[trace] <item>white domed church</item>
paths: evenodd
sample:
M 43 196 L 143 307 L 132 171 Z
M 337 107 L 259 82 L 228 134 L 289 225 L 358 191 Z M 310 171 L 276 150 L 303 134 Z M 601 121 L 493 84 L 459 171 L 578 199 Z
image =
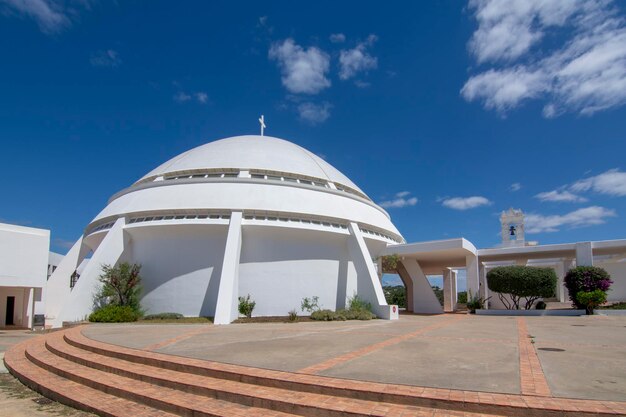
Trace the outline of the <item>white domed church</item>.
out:
M 217 324 L 227 324 L 238 318 L 238 297 L 249 295 L 256 303 L 255 316 L 286 315 L 289 310 L 298 309 L 303 298 L 318 296 L 321 307 L 332 309 L 344 308 L 348 298 L 356 295 L 370 302 L 379 318 L 397 318 L 397 310 L 386 304 L 374 261 L 387 247 L 404 241 L 385 211 L 377 205 L 352 181 L 321 158 L 291 142 L 266 136 L 239 136 L 214 141 L 190 150 L 167 161 L 131 185 L 111 197 L 107 205 L 91 222 L 48 281 L 46 295 L 46 324 L 58 327 L 65 321 L 80 320 L 90 313 L 102 265 L 124 261 L 142 264 L 142 306 L 148 313 L 175 312 L 190 316 L 212 316 Z M 80 277 L 71 281 L 71 277 L 82 263 Z

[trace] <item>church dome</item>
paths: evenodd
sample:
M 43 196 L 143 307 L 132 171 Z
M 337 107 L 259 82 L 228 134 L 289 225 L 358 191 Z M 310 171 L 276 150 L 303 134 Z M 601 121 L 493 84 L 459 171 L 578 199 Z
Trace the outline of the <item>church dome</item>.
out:
M 150 181 L 157 177 L 175 174 L 190 173 L 204 170 L 219 169 L 255 170 L 268 172 L 291 174 L 298 174 L 302 176 L 329 181 L 346 186 L 359 192 L 363 193 L 354 183 L 338 170 L 316 155 L 293 143 L 282 139 L 266 136 L 246 135 L 227 138 L 215 141 L 196 147 L 169 160 L 141 178 L 138 182 Z
M 87 235 L 106 230 L 120 217 L 125 217 L 129 225 L 159 224 L 204 223 L 229 219 L 232 212 L 242 212 L 248 221 L 265 220 L 267 224 L 274 219 L 291 228 L 321 226 L 345 230 L 349 223 L 357 223 L 370 238 L 389 243 L 397 243 L 403 240 L 386 211 L 371 200 L 363 191 L 341 172 L 313 153 L 291 142 L 273 137 L 248 135 L 233 137 L 214 141 L 187 151 L 162 164 L 127 188 L 110 197 L 109 203 L 87 227 Z

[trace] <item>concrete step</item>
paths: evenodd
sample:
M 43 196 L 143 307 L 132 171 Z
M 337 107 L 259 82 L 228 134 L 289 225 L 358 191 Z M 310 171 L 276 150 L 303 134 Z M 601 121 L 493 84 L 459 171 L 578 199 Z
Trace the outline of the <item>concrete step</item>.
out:
M 350 380 L 270 370 L 175 356 L 112 345 L 86 338 L 77 327 L 64 333 L 64 338 L 67 343 L 78 348 L 109 357 L 160 368 L 183 372 L 190 374 L 246 383 L 264 387 L 271 387 L 300 392 L 329 395 L 333 397 L 364 400 L 389 404 L 409 405 L 449 412 L 470 413 L 526 417 L 531 415 L 549 417 L 564 416 L 586 416 L 615 415 L 615 409 L 611 405 L 596 401 L 591 404 L 583 400 L 569 400 L 540 397 L 419 387 Z
M 66 343 L 61 335 L 47 338 L 46 347 L 55 354 L 80 365 L 164 387 L 246 405 L 262 407 L 303 416 L 333 416 L 338 417 L 368 415 L 384 408 L 386 414 L 401 415 L 432 415 L 433 408 L 388 403 L 384 404 L 377 402 L 351 398 L 341 398 L 331 395 L 302 392 L 267 386 L 262 386 L 230 380 L 201 376 L 111 358 L 76 348 Z
M 45 338 L 38 338 L 26 345 L 25 354 L 26 358 L 34 364 L 47 371 L 74 382 L 126 400 L 145 405 L 155 409 L 182 416 L 197 416 L 218 417 L 239 416 L 286 417 L 291 415 L 261 408 L 244 406 L 238 403 L 220 400 L 160 386 L 87 367 L 67 360 L 55 355 L 45 347 Z
M 53 400 L 73 407 L 82 410 L 108 417 L 123 417 L 127 416 L 144 417 L 152 416 L 159 417 L 175 417 L 175 415 L 141 404 L 99 391 L 59 376 L 43 369 L 30 362 L 25 355 L 25 347 L 18 345 L 6 352 L 4 359 L 6 365 L 10 372 L 20 380 L 23 384 L 49 398 Z
M 315 416 L 446 416 L 475 417 L 479 415 L 500 416 L 533 416 L 542 417 L 626 415 L 626 403 L 591 401 L 429 388 L 358 381 L 262 369 L 175 356 L 113 345 L 86 338 L 79 327 L 53 333 L 30 340 L 9 350 L 7 363 L 14 375 L 26 382 L 34 389 L 43 393 L 51 392 L 52 398 L 103 415 L 164 416 L 172 414 L 202 416 L 287 416 L 292 415 Z M 127 407 L 122 414 L 114 404 L 123 404 Z M 62 394 L 55 393 L 62 388 Z

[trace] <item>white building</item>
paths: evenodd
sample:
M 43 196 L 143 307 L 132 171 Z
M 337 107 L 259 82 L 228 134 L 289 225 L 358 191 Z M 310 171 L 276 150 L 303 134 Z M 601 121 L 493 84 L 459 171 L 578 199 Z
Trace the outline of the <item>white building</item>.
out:
M 254 315 L 286 315 L 291 309 L 298 309 L 303 298 L 317 296 L 322 308 L 343 309 L 348 299 L 356 295 L 371 303 L 377 316 L 388 319 L 397 318 L 397 307 L 386 304 L 374 258 L 390 254 L 401 255 L 399 273 L 407 289 L 408 310 L 425 314 L 456 310 L 457 292 L 456 278 L 458 269 L 466 269 L 467 289 L 488 298 L 486 271 L 495 266 L 509 264 L 552 266 L 559 277 L 558 301 L 568 301 L 561 279 L 572 266 L 597 264 L 610 271 L 615 282 L 608 300 L 626 300 L 626 240 L 547 245 L 524 241 L 523 212 L 511 209 L 501 215 L 503 244 L 493 249 L 478 249 L 464 238 L 430 242 L 406 243 L 385 212 L 346 176 L 314 154 L 290 142 L 266 136 L 241 136 L 214 141 L 186 152 L 169 160 L 110 198 L 108 205 L 86 226 L 84 233 L 61 261 L 59 254 L 48 253 L 49 231 L 4 225 L 0 230 L 0 253 L 7 261 L 0 264 L 0 320 L 6 324 L 7 302 L 14 304 L 14 323 L 31 327 L 34 313 L 44 312 L 44 307 L 35 300 L 44 300 L 46 326 L 59 327 L 66 321 L 82 320 L 92 311 L 94 294 L 98 289 L 102 265 L 125 261 L 142 264 L 142 307 L 149 313 L 174 312 L 190 316 L 213 316 L 216 324 L 227 324 L 238 317 L 238 297 L 249 295 L 256 303 Z M 444 306 L 440 305 L 428 282 L 427 275 L 444 275 Z M 39 291 L 45 284 L 47 263 L 49 278 L 42 298 Z M 494 296 L 490 308 L 501 308 Z
M 142 264 L 142 306 L 148 313 L 175 312 L 190 316 L 214 316 L 216 324 L 226 324 L 237 318 L 238 296 L 250 295 L 256 303 L 254 315 L 286 315 L 290 309 L 298 309 L 304 297 L 318 296 L 321 307 L 333 309 L 345 308 L 347 298 L 356 295 L 372 303 L 375 313 L 384 318 L 397 318 L 397 308 L 387 305 L 373 260 L 391 243 L 400 243 L 404 240 L 392 223 L 388 214 L 342 173 L 314 154 L 288 141 L 265 136 L 241 136 L 215 141 L 188 151 L 166 162 L 111 198 L 108 205 L 96 216 L 50 278 L 47 287 L 46 323 L 57 328 L 64 322 L 82 319 L 92 311 L 92 295 L 97 289 L 101 265 L 125 261 Z M 74 286 L 70 288 L 70 278 L 85 259 L 89 259 Z
M 521 210 L 511 209 L 501 215 L 502 244 L 495 248 L 478 249 L 470 242 L 463 238 L 414 243 L 389 244 L 383 253 L 385 255 L 395 254 L 400 256 L 398 273 L 407 290 L 407 311 L 433 314 L 456 311 L 457 305 L 457 274 L 460 269 L 466 270 L 467 291 L 489 300 L 487 308 L 500 309 L 505 308 L 497 296 L 489 292 L 486 275 L 491 268 L 507 265 L 522 265 L 548 267 L 555 269 L 558 280 L 555 300 L 564 303 L 569 302 L 569 295 L 563 284 L 564 275 L 574 266 L 599 266 L 608 271 L 614 281 L 608 294 L 608 301 L 626 301 L 626 240 L 619 240 L 540 245 L 536 242 L 524 240 L 524 216 Z M 440 304 L 431 288 L 427 277 L 431 275 L 443 275 L 444 306 Z
M 10 327 L 33 328 L 35 314 L 44 313 L 44 307 L 42 303 L 42 291 L 46 284 L 49 252 L 50 232 L 46 230 L 0 223 L 0 327 Z

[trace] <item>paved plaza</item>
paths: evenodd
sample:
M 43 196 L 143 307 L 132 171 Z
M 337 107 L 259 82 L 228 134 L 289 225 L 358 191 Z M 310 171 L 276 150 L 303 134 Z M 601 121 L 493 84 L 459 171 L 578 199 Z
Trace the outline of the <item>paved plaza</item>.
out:
M 225 326 L 203 325 L 167 325 L 145 324 L 93 325 L 84 328 L 83 334 L 91 339 L 123 346 L 174 355 L 277 370 L 380 382 L 465 390 L 600 400 L 626 401 L 626 317 L 589 316 L 585 317 L 491 317 L 457 314 L 432 316 L 404 315 L 397 321 L 368 321 L 236 324 Z

